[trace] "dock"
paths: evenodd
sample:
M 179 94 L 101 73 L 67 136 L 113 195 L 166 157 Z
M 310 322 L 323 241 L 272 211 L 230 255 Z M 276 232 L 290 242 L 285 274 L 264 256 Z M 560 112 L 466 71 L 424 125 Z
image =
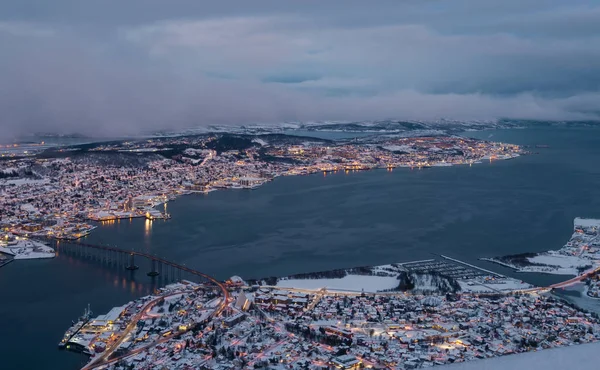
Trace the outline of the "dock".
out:
M 0 260 L 0 267 L 2 267 L 10 263 L 11 262 L 15 261 L 14 260 L 13 258 L 8 258 Z
M 470 268 L 474 269 L 490 274 L 490 275 L 505 278 L 507 277 L 503 275 L 489 270 L 487 270 L 482 268 L 462 261 L 443 255 L 439 256 L 447 260 L 470 267 Z

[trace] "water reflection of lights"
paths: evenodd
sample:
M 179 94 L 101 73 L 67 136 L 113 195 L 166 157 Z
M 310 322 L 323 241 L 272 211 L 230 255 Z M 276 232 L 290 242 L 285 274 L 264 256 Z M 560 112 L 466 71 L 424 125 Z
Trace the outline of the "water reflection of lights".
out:
M 145 234 L 147 237 L 150 233 L 152 228 L 152 220 L 148 219 L 146 219 L 145 222 Z

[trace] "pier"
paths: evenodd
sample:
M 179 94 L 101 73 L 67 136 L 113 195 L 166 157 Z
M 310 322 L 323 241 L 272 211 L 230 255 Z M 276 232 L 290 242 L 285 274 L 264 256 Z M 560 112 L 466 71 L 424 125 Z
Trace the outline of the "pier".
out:
M 14 258 L 13 258 L 7 257 L 9 258 L 1 259 L 0 260 L 0 267 L 2 267 L 8 264 L 13 261 L 14 261 Z

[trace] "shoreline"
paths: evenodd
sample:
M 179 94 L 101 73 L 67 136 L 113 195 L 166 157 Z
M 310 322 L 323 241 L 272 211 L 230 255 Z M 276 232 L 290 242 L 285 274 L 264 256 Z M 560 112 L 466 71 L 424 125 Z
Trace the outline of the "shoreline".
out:
M 600 269 L 600 220 L 596 219 L 588 219 L 576 217 L 573 222 L 573 233 L 570 238 L 560 249 L 531 253 L 526 252 L 519 254 L 500 257 L 482 258 L 478 259 L 500 265 L 509 268 L 518 273 L 538 273 L 554 275 L 566 275 L 578 277 Z
M 388 172 L 392 171 L 397 168 L 402 169 L 418 170 L 436 168 L 441 168 L 465 166 L 471 167 L 474 164 L 486 164 L 495 161 L 506 161 L 517 158 L 524 154 L 518 154 L 505 158 L 498 158 L 494 159 L 486 158 L 482 158 L 471 163 L 436 163 L 425 166 L 420 166 L 400 165 L 391 167 L 387 166 L 377 166 L 368 168 L 352 169 L 336 169 L 318 170 L 305 172 L 277 174 L 271 178 L 265 178 L 263 182 L 250 186 L 245 187 L 239 186 L 223 186 L 213 187 L 202 190 L 183 190 L 179 192 L 165 194 L 167 200 L 161 202 L 151 207 L 152 209 L 176 200 L 181 197 L 187 195 L 194 195 L 201 194 L 206 195 L 213 192 L 225 190 L 255 190 L 280 177 L 307 176 L 316 175 L 320 173 L 329 173 L 338 174 L 338 172 L 344 172 L 344 174 L 349 174 L 355 172 L 382 171 L 384 170 Z M 53 236 L 49 236 L 54 239 L 78 240 L 92 233 L 97 228 L 102 226 L 102 222 L 112 222 L 123 219 L 146 218 L 151 220 L 158 219 L 162 219 L 166 220 L 171 219 L 170 213 L 165 217 L 159 217 L 149 218 L 145 215 L 119 217 L 117 215 L 113 218 L 103 220 L 90 218 L 84 219 L 98 223 L 85 234 L 77 237 L 67 238 L 58 238 Z M 39 235 L 42 237 L 48 237 L 48 235 Z

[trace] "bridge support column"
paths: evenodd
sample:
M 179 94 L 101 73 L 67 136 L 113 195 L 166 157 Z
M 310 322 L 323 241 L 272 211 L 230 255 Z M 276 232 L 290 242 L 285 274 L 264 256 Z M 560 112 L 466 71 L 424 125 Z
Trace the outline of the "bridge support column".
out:
M 134 255 L 132 252 L 130 255 L 130 259 L 128 267 L 127 265 L 126 268 L 128 270 L 137 270 L 139 268 L 134 262 Z
M 159 275 L 159 272 L 157 272 L 156 267 L 156 260 L 152 259 L 151 260 L 151 271 L 146 274 L 149 276 L 154 277 Z
M 162 275 L 162 262 L 159 261 L 158 264 L 158 271 L 159 275 Z

